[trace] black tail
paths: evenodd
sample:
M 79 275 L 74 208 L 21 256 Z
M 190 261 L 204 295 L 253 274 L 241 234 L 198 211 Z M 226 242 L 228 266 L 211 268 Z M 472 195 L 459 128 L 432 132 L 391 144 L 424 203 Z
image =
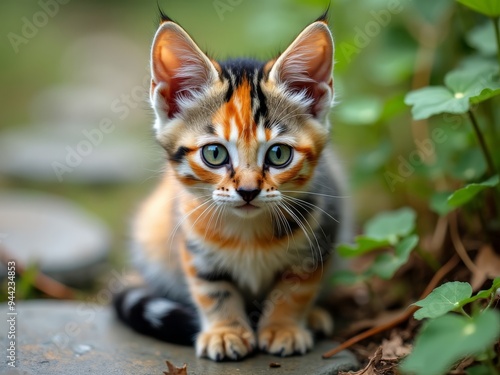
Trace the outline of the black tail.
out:
M 163 341 L 183 345 L 193 345 L 196 334 L 199 332 L 199 324 L 197 315 L 194 307 L 187 306 L 161 297 L 152 296 L 144 289 L 135 288 L 123 291 L 114 298 L 114 306 L 117 314 L 120 319 L 136 331 L 146 335 L 154 337 Z

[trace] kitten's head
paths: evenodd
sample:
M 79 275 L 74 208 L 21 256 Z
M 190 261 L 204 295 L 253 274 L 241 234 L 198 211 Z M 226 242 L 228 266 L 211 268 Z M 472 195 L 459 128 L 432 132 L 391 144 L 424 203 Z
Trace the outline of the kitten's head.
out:
M 243 217 L 256 217 L 283 199 L 283 195 L 307 189 L 320 155 L 328 139 L 328 123 L 327 116 L 333 97 L 332 75 L 333 41 L 327 24 L 323 21 L 316 21 L 303 30 L 288 48 L 277 58 L 267 62 L 241 59 L 218 63 L 203 53 L 185 31 L 176 23 L 166 19 L 160 26 L 155 36 L 152 48 L 152 76 L 151 99 L 156 116 L 155 129 L 157 138 L 166 151 L 173 170 L 181 183 L 194 194 L 227 207 L 225 211 Z

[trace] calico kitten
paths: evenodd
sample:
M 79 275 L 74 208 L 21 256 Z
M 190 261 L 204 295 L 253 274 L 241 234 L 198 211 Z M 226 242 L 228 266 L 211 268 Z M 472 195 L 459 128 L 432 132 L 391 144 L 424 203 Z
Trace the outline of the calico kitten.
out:
M 342 174 L 330 148 L 328 114 L 333 98 L 332 61 L 334 48 L 331 34 L 324 17 L 310 24 L 280 56 L 268 62 L 240 59 L 218 62 L 208 57 L 179 25 L 165 16 L 153 41 L 151 101 L 156 117 L 154 127 L 157 139 L 167 154 L 166 171 L 162 182 L 141 208 L 134 226 L 134 261 L 144 280 L 144 285 L 126 291 L 116 298 L 115 305 L 119 317 L 137 331 L 174 343 L 195 344 L 197 355 L 215 360 L 239 360 L 257 349 L 283 356 L 307 352 L 313 345 L 312 330 L 330 334 L 333 326 L 329 313 L 315 305 L 332 258 L 331 253 L 346 225 L 343 203 Z

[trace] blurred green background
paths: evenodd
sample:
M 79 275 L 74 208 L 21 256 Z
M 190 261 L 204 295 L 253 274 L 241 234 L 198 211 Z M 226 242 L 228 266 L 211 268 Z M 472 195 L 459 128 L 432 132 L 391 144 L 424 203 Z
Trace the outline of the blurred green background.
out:
M 65 146 L 75 147 L 82 138 L 81 129 L 95 129 L 103 118 L 111 118 L 114 128 L 94 150 L 107 147 L 134 160 L 141 159 L 128 175 L 129 162 L 115 165 L 124 172 L 117 178 L 77 178 L 80 167 L 76 167 L 59 181 L 55 173 L 34 178 L 8 171 L 0 175 L 0 189 L 5 191 L 23 189 L 42 191 L 68 198 L 104 221 L 112 233 L 111 265 L 123 265 L 130 221 L 136 207 L 156 183 L 162 169 L 163 153 L 154 141 L 151 130 L 152 115 L 144 95 L 150 45 L 158 20 L 156 1 L 99 1 L 95 0 L 25 1 L 5 0 L 0 3 L 0 36 L 0 95 L 2 106 L 0 117 L 0 141 L 17 132 L 28 132 L 35 141 L 16 146 L 16 153 L 22 157 L 39 159 L 45 151 L 32 146 L 46 142 L 71 129 L 69 141 L 56 143 L 50 148 L 65 156 Z M 396 173 L 401 161 L 415 149 L 415 140 L 426 138 L 428 123 L 415 124 L 403 100 L 406 92 L 435 82 L 433 78 L 456 64 L 456 50 L 467 51 L 471 48 L 460 36 L 475 22 L 451 0 L 430 1 L 388 0 L 331 0 L 329 18 L 336 45 L 335 83 L 337 104 L 331 115 L 333 126 L 332 139 L 348 172 L 358 220 L 362 221 L 383 209 L 409 204 L 417 208 L 428 199 L 426 192 L 435 188 L 435 181 L 449 178 L 448 162 L 475 140 L 464 126 L 450 136 L 452 140 L 444 145 L 445 153 L 426 155 L 425 170 L 417 170 L 402 182 L 391 185 L 387 178 L 387 170 Z M 267 59 L 282 51 L 305 26 L 323 13 L 329 4 L 323 0 L 190 0 L 159 0 L 162 9 L 188 31 L 202 48 L 217 59 L 244 55 Z M 433 123 L 449 132 L 445 119 L 441 117 Z M 49 4 L 59 4 L 49 12 L 43 9 Z M 29 29 L 26 22 L 42 26 Z M 40 12 L 48 13 L 45 21 Z

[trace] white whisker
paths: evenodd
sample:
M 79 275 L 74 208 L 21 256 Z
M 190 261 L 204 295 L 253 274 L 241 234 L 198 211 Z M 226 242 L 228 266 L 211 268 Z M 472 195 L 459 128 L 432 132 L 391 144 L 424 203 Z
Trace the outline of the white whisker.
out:
M 320 196 L 328 197 L 333 198 L 341 199 L 352 198 L 349 196 L 343 196 L 331 195 L 322 193 L 318 193 L 305 191 L 301 191 L 285 190 L 280 190 L 280 192 L 285 193 L 291 193 L 306 194 Z
M 322 212 L 337 223 L 340 223 L 337 219 L 330 215 L 330 214 L 320 207 L 311 203 L 306 201 L 299 198 L 283 195 L 284 200 L 285 199 L 289 199 L 295 202 L 299 203 L 304 204 L 312 208 L 320 210 Z

